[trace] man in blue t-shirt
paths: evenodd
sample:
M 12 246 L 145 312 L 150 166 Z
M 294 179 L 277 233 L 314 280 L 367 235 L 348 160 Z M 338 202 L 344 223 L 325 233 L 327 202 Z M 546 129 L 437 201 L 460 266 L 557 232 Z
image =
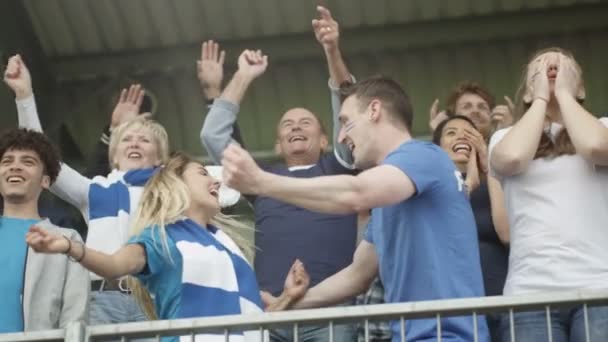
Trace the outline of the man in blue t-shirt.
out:
M 59 173 L 60 165 L 57 152 L 45 136 L 41 133 L 20 129 L 14 129 L 0 136 L 0 193 L 4 202 L 3 214 L 0 218 L 0 263 L 3 267 L 3 274 L 0 278 L 0 292 L 3 296 L 3 301 L 0 307 L 0 333 L 17 332 L 65 328 L 69 322 L 86 320 L 89 289 L 89 273 L 77 263 L 69 261 L 66 255 L 45 255 L 36 253 L 26 246 L 26 234 L 32 225 L 61 234 L 67 239 L 82 242 L 76 231 L 57 227 L 47 219 L 42 219 L 38 211 L 38 200 L 41 192 L 52 184 Z
M 462 178 L 445 152 L 433 144 L 412 139 L 410 133 L 413 115 L 409 98 L 396 81 L 382 77 L 374 77 L 358 83 L 345 92 L 345 97 L 339 117 L 341 124 L 339 141 L 348 145 L 353 154 L 355 167 L 366 170 L 356 176 L 344 175 L 320 177 L 309 179 L 294 179 L 265 172 L 254 163 L 249 154 L 237 145 L 228 146 L 223 157 L 224 179 L 229 185 L 245 193 L 271 197 L 313 210 L 331 213 L 346 213 L 372 209 L 371 221 L 364 240 L 359 245 L 349 266 L 311 289 L 294 306 L 300 308 L 324 306 L 343 301 L 365 291 L 378 273 L 385 288 L 385 301 L 391 303 L 484 296 L 474 217 L 463 187 Z M 474 327 L 472 317 L 442 317 L 441 330 L 443 341 L 473 341 Z M 434 318 L 408 321 L 405 326 L 407 341 L 433 341 L 437 339 L 437 323 Z M 489 341 L 486 322 L 480 317 L 477 323 L 479 341 Z M 394 341 L 400 340 L 399 324 L 392 323 Z M 266 297 L 267 304 L 272 308 L 275 299 Z

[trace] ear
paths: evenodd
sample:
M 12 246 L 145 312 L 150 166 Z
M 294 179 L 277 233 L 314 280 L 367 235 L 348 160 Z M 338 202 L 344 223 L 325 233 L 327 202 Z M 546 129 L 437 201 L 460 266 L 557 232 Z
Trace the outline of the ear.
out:
M 282 152 L 281 146 L 278 138 L 275 142 L 274 151 L 276 155 L 282 156 L 283 150 Z
M 326 152 L 328 148 L 329 144 L 328 138 L 327 137 L 324 133 L 322 136 L 321 134 L 320 143 L 321 151 L 324 152 Z
M 46 190 L 48 190 L 50 188 L 51 182 L 50 177 L 47 175 L 43 175 L 42 177 L 41 184 L 42 188 Z
M 376 122 L 380 119 L 381 115 L 382 104 L 380 100 L 376 99 L 373 99 L 370 103 L 369 105 L 370 109 L 370 118 L 372 122 Z

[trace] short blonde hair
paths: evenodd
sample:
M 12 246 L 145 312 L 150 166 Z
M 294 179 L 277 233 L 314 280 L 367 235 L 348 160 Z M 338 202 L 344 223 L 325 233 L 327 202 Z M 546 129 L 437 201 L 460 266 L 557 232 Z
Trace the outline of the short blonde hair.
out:
M 157 146 L 158 153 L 158 157 L 162 165 L 169 159 L 169 146 L 168 135 L 164 127 L 156 121 L 147 119 L 143 117 L 138 117 L 123 123 L 113 130 L 111 136 L 109 145 L 108 156 L 110 164 L 113 168 L 118 168 L 118 165 L 115 165 L 114 158 L 117 146 L 122 137 L 128 130 L 135 129 L 137 130 L 142 129 L 146 129 L 151 132 L 154 142 Z

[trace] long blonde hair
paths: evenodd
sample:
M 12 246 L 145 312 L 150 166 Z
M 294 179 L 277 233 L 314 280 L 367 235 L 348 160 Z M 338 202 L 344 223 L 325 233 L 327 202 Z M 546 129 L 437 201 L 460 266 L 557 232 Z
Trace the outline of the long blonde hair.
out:
M 533 100 L 530 96 L 529 91 L 528 77 L 530 72 L 529 68 L 530 64 L 542 55 L 549 52 L 554 52 L 559 53 L 571 59 L 577 72 L 580 74 L 580 82 L 576 96 L 576 100 L 581 104 L 583 104 L 585 97 L 584 83 L 583 79 L 582 70 L 580 66 L 574 58 L 572 53 L 564 49 L 556 47 L 542 49 L 536 52 L 525 66 L 517 93 L 516 98 L 517 103 L 515 116 L 518 120 L 527 112 L 531 105 Z M 564 127 L 557 135 L 553 141 L 547 132 L 542 133 L 537 150 L 533 159 L 548 158 L 552 158 L 564 155 L 573 155 L 577 153 L 566 129 Z
M 146 228 L 157 230 L 163 251 L 167 259 L 172 262 L 169 252 L 166 229 L 167 225 L 182 219 L 191 202 L 190 190 L 182 179 L 185 169 L 189 163 L 200 163 L 187 155 L 179 152 L 171 156 L 165 166 L 160 169 L 146 184 L 137 210 L 131 232 L 131 236 L 137 236 Z M 238 221 L 233 217 L 219 213 L 211 219 L 210 224 L 223 231 L 234 241 L 244 254 L 248 261 L 252 261 L 254 250 L 253 244 L 241 235 L 243 233 L 252 231 L 253 227 Z M 150 294 L 140 281 L 130 276 L 129 284 L 134 296 L 144 312 L 149 319 L 157 319 L 156 311 Z

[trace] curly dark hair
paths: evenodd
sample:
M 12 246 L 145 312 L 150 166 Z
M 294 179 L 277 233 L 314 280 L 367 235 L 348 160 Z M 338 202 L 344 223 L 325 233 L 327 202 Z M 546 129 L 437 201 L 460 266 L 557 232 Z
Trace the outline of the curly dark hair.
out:
M 52 184 L 56 179 L 61 168 L 60 159 L 60 155 L 57 149 L 46 136 L 42 133 L 22 128 L 15 128 L 4 132 L 0 136 L 0 159 L 8 150 L 26 150 L 36 152 L 43 165 L 43 174 L 49 176 Z
M 447 100 L 446 105 L 447 112 L 448 116 L 456 115 L 456 104 L 461 97 L 466 94 L 475 94 L 481 97 L 485 101 L 486 101 L 491 111 L 496 105 L 495 99 L 488 89 L 482 86 L 477 83 L 470 81 L 463 81 L 456 86 L 450 93 Z

